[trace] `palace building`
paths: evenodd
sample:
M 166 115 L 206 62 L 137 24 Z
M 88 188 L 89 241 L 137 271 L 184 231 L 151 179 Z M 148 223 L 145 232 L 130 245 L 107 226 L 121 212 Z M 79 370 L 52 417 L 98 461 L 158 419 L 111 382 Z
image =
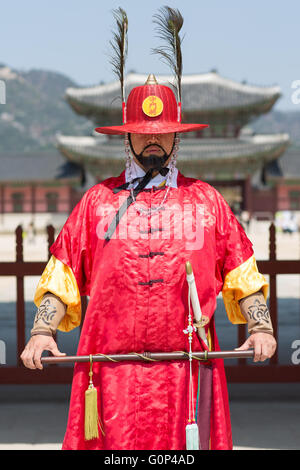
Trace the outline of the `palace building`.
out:
M 285 152 L 289 145 L 289 134 L 254 135 L 248 128 L 253 120 L 270 111 L 281 95 L 279 86 L 259 87 L 233 81 L 222 77 L 216 72 L 203 74 L 188 75 L 182 76 L 182 121 L 186 123 L 191 122 L 207 123 L 210 127 L 197 132 L 184 134 L 181 138 L 181 143 L 177 166 L 185 175 L 201 179 L 217 187 L 232 207 L 249 211 L 251 213 L 261 210 L 275 211 L 273 188 L 265 185 L 266 175 L 278 168 L 278 159 Z M 92 132 L 90 136 L 82 137 L 57 135 L 57 148 L 67 160 L 78 164 L 100 181 L 110 176 L 119 174 L 124 168 L 124 148 L 122 136 L 103 136 Z M 120 88 L 119 81 L 87 88 L 67 88 L 66 93 L 66 100 L 75 112 L 91 120 L 97 126 L 118 125 L 122 122 Z M 148 75 L 132 73 L 126 76 L 126 97 L 134 86 L 144 85 Z M 172 87 L 172 76 L 156 76 L 159 83 Z M 260 198 L 261 189 L 263 193 L 263 207 Z
M 244 210 L 257 217 L 272 219 L 278 210 L 300 210 L 300 150 L 290 145 L 289 135 L 285 133 L 269 134 L 254 134 L 250 127 L 252 122 L 260 116 L 269 112 L 280 97 L 280 87 L 259 87 L 233 81 L 212 73 L 182 76 L 183 122 L 208 123 L 210 127 L 199 132 L 182 134 L 177 166 L 184 175 L 201 179 L 213 185 L 220 191 L 236 213 Z M 104 125 L 119 125 L 122 121 L 119 81 L 87 88 L 68 88 L 64 96 L 74 112 L 91 120 L 91 136 L 75 136 L 57 135 L 57 149 L 47 154 L 13 155 L 1 155 L 1 166 L 3 170 L 0 179 L 0 214 L 23 214 L 60 213 L 67 216 L 87 189 L 105 178 L 120 174 L 124 168 L 125 156 L 122 136 L 105 136 L 94 132 L 94 127 Z M 126 78 L 126 97 L 133 87 L 144 84 L 148 76 L 131 73 Z M 167 76 L 157 76 L 158 82 L 172 87 L 172 78 Z

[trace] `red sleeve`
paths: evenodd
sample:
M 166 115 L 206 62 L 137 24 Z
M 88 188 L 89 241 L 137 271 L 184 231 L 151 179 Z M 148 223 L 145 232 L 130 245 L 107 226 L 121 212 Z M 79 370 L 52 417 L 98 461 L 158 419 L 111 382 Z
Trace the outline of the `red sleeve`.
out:
M 90 236 L 90 227 L 88 198 L 86 193 L 74 209 L 67 220 L 53 245 L 52 245 L 50 250 L 53 255 L 63 263 L 69 266 L 72 270 L 76 279 L 79 290 L 81 295 L 89 295 L 90 287 L 91 264 L 90 249 L 90 244 L 89 240 Z
M 216 231 L 217 253 L 217 269 L 219 270 L 222 280 L 224 281 L 226 274 L 242 264 L 253 255 L 252 243 L 248 238 L 243 228 L 240 224 L 227 203 L 219 193 L 218 194 Z

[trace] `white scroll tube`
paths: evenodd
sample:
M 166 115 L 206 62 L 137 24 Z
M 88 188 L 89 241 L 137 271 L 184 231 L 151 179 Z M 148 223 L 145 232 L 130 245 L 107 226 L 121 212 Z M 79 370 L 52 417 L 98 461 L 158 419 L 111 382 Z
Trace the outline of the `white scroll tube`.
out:
M 199 301 L 196 285 L 194 276 L 191 264 L 190 262 L 186 262 L 186 275 L 187 281 L 189 285 L 192 305 L 194 316 L 195 319 L 197 323 L 201 321 L 202 317 L 202 313 Z M 204 327 L 198 327 L 197 332 L 199 336 L 203 341 L 206 345 L 208 348 L 208 342 L 206 336 Z

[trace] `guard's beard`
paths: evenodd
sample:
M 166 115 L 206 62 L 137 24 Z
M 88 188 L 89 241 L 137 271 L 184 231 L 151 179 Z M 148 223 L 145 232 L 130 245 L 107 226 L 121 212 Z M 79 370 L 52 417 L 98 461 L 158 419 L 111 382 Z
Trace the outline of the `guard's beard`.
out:
M 142 166 L 146 172 L 151 169 L 159 171 L 163 168 L 165 164 L 171 155 L 173 151 L 175 142 L 175 137 L 171 151 L 168 155 L 165 151 L 163 147 L 158 144 L 155 145 L 163 151 L 163 156 L 159 156 L 152 154 L 146 157 L 142 154 L 150 147 L 154 145 L 154 144 L 150 144 L 145 147 L 139 155 L 134 150 L 132 145 L 131 140 L 130 134 L 128 134 L 131 150 L 134 155 L 138 161 Z
M 163 168 L 169 157 L 165 152 L 162 156 L 158 156 L 154 154 L 150 154 L 150 155 L 146 157 L 142 155 L 145 149 L 144 149 L 142 153 L 138 155 L 136 155 L 136 157 L 140 164 L 142 165 L 146 172 L 151 169 L 154 169 L 159 171 L 162 167 Z

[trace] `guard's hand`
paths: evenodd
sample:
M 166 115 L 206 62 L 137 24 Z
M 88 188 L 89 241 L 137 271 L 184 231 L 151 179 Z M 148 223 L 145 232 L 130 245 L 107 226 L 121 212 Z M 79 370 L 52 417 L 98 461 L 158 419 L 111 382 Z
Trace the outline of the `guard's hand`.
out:
M 43 369 L 43 366 L 41 362 L 41 355 L 44 350 L 50 351 L 54 356 L 65 356 L 66 354 L 59 351 L 56 343 L 51 336 L 40 335 L 36 335 L 31 337 L 20 357 L 26 367 L 30 369 Z
M 273 356 L 276 350 L 277 344 L 275 339 L 271 334 L 257 332 L 252 334 L 245 342 L 243 345 L 235 350 L 247 350 L 253 348 L 254 350 L 254 362 L 263 361 Z

